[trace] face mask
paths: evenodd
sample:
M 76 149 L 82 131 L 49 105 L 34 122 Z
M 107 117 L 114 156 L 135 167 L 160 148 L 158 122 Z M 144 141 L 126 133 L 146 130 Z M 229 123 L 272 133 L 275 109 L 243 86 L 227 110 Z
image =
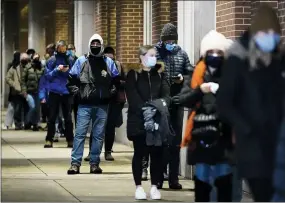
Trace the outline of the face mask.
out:
M 29 60 L 21 60 L 21 64 L 24 66 L 27 65 L 28 61 Z
M 145 64 L 146 67 L 150 67 L 151 68 L 155 66 L 157 61 L 156 57 L 148 57 L 147 55 L 146 59 Z
M 74 54 L 73 50 L 67 50 L 67 55 L 70 56 L 74 56 Z
M 205 61 L 206 65 L 216 69 L 221 67 L 223 63 L 224 59 L 224 58 L 225 57 L 221 56 L 208 55 L 205 57 Z
M 173 49 L 174 49 L 176 45 L 174 44 L 166 44 L 165 48 L 169 51 L 173 51 Z
M 96 56 L 97 55 L 101 52 L 101 47 L 91 46 L 90 49 L 92 54 Z
M 272 52 L 276 47 L 276 46 L 280 41 L 280 35 L 276 34 L 263 34 L 265 35 L 255 37 L 254 40 L 260 50 L 267 53 Z

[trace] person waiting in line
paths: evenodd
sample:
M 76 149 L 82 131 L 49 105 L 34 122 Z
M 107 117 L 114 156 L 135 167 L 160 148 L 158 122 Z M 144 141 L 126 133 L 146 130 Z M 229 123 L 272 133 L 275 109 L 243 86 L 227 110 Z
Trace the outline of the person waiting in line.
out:
M 69 76 L 69 72 L 74 63 L 73 58 L 66 55 L 66 51 L 67 47 L 66 42 L 61 40 L 56 43 L 56 52 L 52 57 L 48 59 L 46 66 L 45 76 L 48 81 L 49 85 L 49 107 L 48 130 L 46 138 L 46 142 L 44 146 L 46 148 L 53 148 L 53 139 L 56 131 L 55 127 L 55 123 L 58 116 L 60 106 L 61 106 L 64 119 L 65 129 L 64 133 L 66 138 L 68 148 L 73 148 L 73 126 L 71 114 L 72 101 L 71 96 L 66 86 L 67 80 Z
M 238 172 L 242 178 L 246 179 L 253 196 L 254 201 L 261 202 L 267 202 L 271 200 L 273 193 L 272 182 L 275 157 L 275 152 L 277 145 L 277 139 L 283 116 L 284 76 L 284 62 L 281 50 L 281 36 L 282 32 L 276 11 L 267 3 L 261 3 L 256 13 L 248 30 L 244 32 L 237 42 L 235 42 L 227 52 L 227 58 L 224 65 L 217 102 L 220 115 L 224 121 L 230 123 L 234 130 L 236 141 L 235 146 Z
M 108 46 L 104 48 L 104 55 L 112 59 L 115 63 L 118 70 L 120 74 L 120 84 L 118 87 L 118 89 L 111 100 L 109 106 L 108 111 L 108 115 L 106 127 L 105 138 L 105 159 L 108 161 L 114 161 L 114 159 L 112 155 L 114 140 L 115 140 L 115 128 L 119 128 L 123 123 L 123 119 L 122 110 L 126 101 L 124 84 L 125 84 L 124 74 L 122 71 L 122 66 L 120 62 L 115 60 L 115 51 L 112 47 Z M 88 161 L 90 160 L 90 151 L 92 144 L 92 139 L 89 139 L 89 155 L 83 160 Z
M 129 140 L 133 142 L 134 152 L 132 163 L 132 169 L 134 180 L 136 186 L 135 199 L 140 200 L 146 199 L 146 194 L 142 186 L 142 160 L 147 150 L 150 155 L 150 165 L 151 185 L 150 195 L 151 199 L 157 200 L 161 199 L 161 195 L 156 185 L 161 181 L 162 169 L 163 146 L 169 144 L 170 140 L 168 135 L 170 135 L 169 126 L 170 121 L 168 116 L 167 122 L 168 120 L 167 126 L 161 126 L 153 122 L 154 118 L 162 117 L 161 111 L 157 106 L 161 108 L 166 108 L 166 112 L 163 113 L 169 115 L 168 108 L 170 104 L 170 86 L 166 79 L 164 72 L 164 67 L 163 63 L 157 63 L 156 52 L 155 47 L 146 45 L 139 48 L 139 57 L 141 64 L 137 65 L 137 67 L 128 67 L 129 70 L 126 77 L 126 92 L 128 104 L 127 127 L 127 136 Z M 151 104 L 155 104 L 156 108 L 149 108 Z M 153 114 L 159 114 L 157 117 Z
M 95 33 L 90 39 L 88 45 L 89 53 L 78 58 L 71 70 L 67 86 L 72 95 L 79 98 L 78 102 L 79 102 L 76 125 L 74 143 L 71 155 L 71 166 L 66 173 L 71 174 L 76 174 L 80 173 L 80 169 L 84 148 L 84 143 L 90 122 L 92 120 L 92 135 L 89 139 L 93 139 L 92 142 L 90 157 L 90 173 L 101 174 L 102 170 L 99 165 L 100 163 L 100 156 L 104 139 L 107 116 L 108 106 L 113 95 L 116 91 L 116 80 L 119 75 L 119 73 L 113 60 L 108 57 L 104 56 L 103 40 L 101 36 Z
M 195 176 L 194 180 L 195 194 L 195 202 L 209 202 L 212 188 L 215 185 L 217 189 L 217 200 L 220 202 L 232 202 L 232 170 L 229 159 L 226 152 L 232 151 L 232 130 L 230 126 L 220 120 L 216 105 L 216 98 L 219 88 L 219 83 L 221 75 L 221 69 L 224 62 L 224 54 L 227 47 L 227 40 L 223 35 L 213 30 L 202 38 L 200 51 L 201 57 L 194 70 L 191 80 L 191 90 L 185 92 L 173 97 L 173 102 L 178 105 L 183 105 L 193 110 L 188 119 L 185 131 L 185 135 L 181 144 L 182 147 L 188 146 L 189 153 L 192 154 L 188 158 L 188 163 L 195 166 Z

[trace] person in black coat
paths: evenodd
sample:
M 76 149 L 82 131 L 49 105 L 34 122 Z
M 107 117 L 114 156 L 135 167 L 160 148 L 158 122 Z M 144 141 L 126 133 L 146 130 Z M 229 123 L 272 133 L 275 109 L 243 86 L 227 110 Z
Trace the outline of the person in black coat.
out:
M 263 3 L 258 10 L 249 29 L 241 37 L 228 51 L 227 59 L 222 70 L 223 75 L 221 79 L 219 92 L 217 100 L 220 116 L 232 126 L 235 134 L 237 166 L 240 175 L 247 180 L 249 186 L 255 201 L 262 202 L 270 201 L 273 192 L 272 183 L 272 177 L 277 136 L 282 117 L 282 93 L 284 85 L 282 74 L 282 70 L 284 65 L 281 59 L 279 48 L 281 32 L 280 25 L 275 11 L 267 4 Z
M 133 66 L 137 66 L 129 68 L 132 69 L 127 73 L 126 82 L 126 92 L 128 104 L 127 129 L 127 136 L 129 140 L 133 142 L 134 150 L 134 154 L 132 164 L 132 169 L 135 183 L 137 187 L 135 197 L 138 200 L 146 199 L 146 195 L 141 185 L 142 165 L 142 160 L 147 150 L 150 154 L 151 160 L 150 169 L 151 167 L 151 183 L 152 185 L 150 193 L 151 198 L 157 200 L 162 198 L 156 185 L 160 180 L 161 177 L 163 150 L 162 146 L 146 146 L 146 133 L 143 113 L 143 109 L 146 105 L 146 103 L 157 99 L 164 99 L 168 107 L 170 104 L 170 87 L 163 72 L 163 64 L 157 64 L 156 51 L 153 46 L 143 46 L 139 48 L 139 53 L 141 64 Z M 129 67 L 125 67 L 125 70 Z

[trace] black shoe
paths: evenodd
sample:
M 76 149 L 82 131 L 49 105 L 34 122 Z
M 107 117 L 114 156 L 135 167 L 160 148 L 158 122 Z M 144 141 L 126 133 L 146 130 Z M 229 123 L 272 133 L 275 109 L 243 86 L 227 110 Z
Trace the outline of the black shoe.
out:
M 84 158 L 84 161 L 89 162 L 90 160 L 90 152 L 87 157 Z
M 69 169 L 68 168 L 67 174 L 70 175 L 79 174 L 80 172 L 80 166 L 74 164 L 73 163 Z
M 46 141 L 46 145 L 45 143 L 44 148 L 53 148 L 53 142 L 50 141 Z
M 22 130 L 24 128 L 21 126 L 17 126 L 16 125 L 15 130 Z
M 46 118 L 43 118 L 42 121 L 42 123 L 47 123 L 47 122 Z
M 59 139 L 56 137 L 54 137 L 53 140 L 53 142 L 59 142 Z
M 169 177 L 167 173 L 163 173 L 164 180 L 167 181 L 168 181 Z
M 147 169 L 143 169 L 142 173 L 142 177 L 141 180 L 143 181 L 147 181 L 148 179 L 148 173 Z
M 73 141 L 68 141 L 67 144 L 67 148 L 73 148 Z
M 111 153 L 112 152 L 105 152 L 105 160 L 108 161 L 114 161 L 114 159 Z
M 163 187 L 163 183 L 157 183 L 157 187 L 158 189 L 162 189 Z
M 173 183 L 169 184 L 169 188 L 175 190 L 181 190 L 182 189 L 182 185 L 181 184 L 177 182 L 178 183 Z
M 30 124 L 26 124 L 24 127 L 25 130 L 30 130 L 32 125 Z
M 34 125 L 32 129 L 34 131 L 39 131 L 39 126 L 35 125 Z
M 97 174 L 102 174 L 102 169 L 98 166 L 100 165 L 94 165 L 96 164 L 90 166 L 90 173 Z

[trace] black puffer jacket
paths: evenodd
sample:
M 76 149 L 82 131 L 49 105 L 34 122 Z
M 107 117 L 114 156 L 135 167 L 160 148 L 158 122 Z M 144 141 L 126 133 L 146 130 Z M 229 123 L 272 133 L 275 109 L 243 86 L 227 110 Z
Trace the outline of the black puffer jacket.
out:
M 169 94 L 170 92 L 168 83 L 163 72 L 163 68 L 158 70 L 154 68 L 149 72 L 142 70 L 140 64 L 136 64 L 128 73 L 126 79 L 126 93 L 128 104 L 127 133 L 128 139 L 132 141 L 134 137 L 139 136 L 145 136 L 144 119 L 143 114 L 142 107 L 144 107 L 146 103 L 156 99 L 163 98 L 166 102 L 168 107 L 170 103 L 170 98 Z
M 171 79 L 172 76 L 177 76 L 178 74 L 182 74 L 184 78 L 184 81 L 189 81 L 189 78 L 191 78 L 194 67 L 190 64 L 190 61 L 187 54 L 184 50 L 182 50 L 180 46 L 177 45 L 172 52 L 169 51 L 165 49 L 165 45 L 161 42 L 159 42 L 155 47 L 157 51 L 157 59 L 163 61 L 165 65 L 165 70 L 166 78 L 171 85 L 174 83 Z M 172 93 L 172 95 L 175 94 L 179 93 L 182 87 L 182 85 L 183 84 L 179 85 L 173 84 L 176 86 L 180 86 L 176 88 L 178 92 Z

